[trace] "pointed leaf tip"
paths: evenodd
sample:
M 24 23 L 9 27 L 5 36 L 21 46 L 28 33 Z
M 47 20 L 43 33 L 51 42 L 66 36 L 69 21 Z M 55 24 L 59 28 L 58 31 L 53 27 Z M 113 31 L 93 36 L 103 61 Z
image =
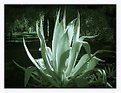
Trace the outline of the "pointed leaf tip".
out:
M 40 69 L 38 65 L 33 57 L 29 51 L 26 45 L 24 37 L 23 40 L 24 47 L 28 56 L 35 66 L 39 69 Z
M 32 73 L 35 69 L 35 68 L 31 66 L 32 67 L 28 67 L 25 71 L 25 72 L 24 85 L 26 88 L 26 84 L 27 85 L 30 78 L 32 74 Z

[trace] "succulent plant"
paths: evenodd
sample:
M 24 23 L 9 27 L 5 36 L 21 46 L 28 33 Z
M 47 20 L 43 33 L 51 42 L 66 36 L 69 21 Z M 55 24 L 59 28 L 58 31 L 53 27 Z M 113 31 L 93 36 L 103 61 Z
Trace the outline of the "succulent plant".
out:
M 30 53 L 26 45 L 24 37 L 23 40 L 24 47 L 28 56 L 32 62 L 36 67 L 43 77 L 44 78 L 45 78 L 55 87 L 67 87 L 69 83 L 74 81 L 76 80 L 80 80 L 82 81 L 78 82 L 82 87 L 84 83 L 80 83 L 89 76 L 92 72 L 96 65 L 97 65 L 98 61 L 104 61 L 94 56 L 98 53 L 102 52 L 104 51 L 98 51 L 93 54 L 91 53 L 91 49 L 89 43 L 85 41 L 86 37 L 88 39 L 97 37 L 99 35 L 91 36 L 80 36 L 80 16 L 79 12 L 77 18 L 73 20 L 66 26 L 66 12 L 64 11 L 63 17 L 61 21 L 60 20 L 60 9 L 57 14 L 57 16 L 54 29 L 52 44 L 52 48 L 48 47 L 45 40 L 43 28 L 43 18 L 40 18 L 40 20 L 36 22 L 36 29 L 37 33 L 40 43 L 40 47 L 42 58 L 34 59 Z M 26 86 L 31 75 L 34 79 L 38 75 L 34 69 L 32 68 L 34 67 L 31 67 L 27 69 L 22 68 L 25 72 L 25 86 Z M 85 50 L 85 52 L 79 60 L 77 60 L 77 58 L 79 54 L 82 49 L 83 46 Z M 105 71 L 103 70 L 98 70 L 98 72 L 102 75 L 104 74 L 105 76 Z M 88 85 L 91 81 L 93 79 L 91 79 L 86 82 L 84 82 Z

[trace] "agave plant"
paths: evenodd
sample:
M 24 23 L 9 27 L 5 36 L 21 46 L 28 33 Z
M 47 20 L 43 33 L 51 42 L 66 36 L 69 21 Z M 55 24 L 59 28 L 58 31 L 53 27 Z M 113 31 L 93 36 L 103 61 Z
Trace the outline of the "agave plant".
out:
M 52 44 L 52 48 L 48 47 L 45 40 L 43 28 L 43 18 L 40 18 L 40 20 L 36 22 L 36 29 L 38 37 L 40 41 L 40 47 L 42 58 L 34 59 L 30 53 L 26 45 L 24 37 L 23 40 L 24 47 L 28 56 L 32 62 L 36 67 L 42 74 L 42 76 L 48 80 L 54 87 L 67 87 L 70 82 L 73 82 L 73 80 L 83 79 L 85 76 L 91 73 L 99 61 L 104 61 L 94 56 L 98 53 L 102 51 L 99 51 L 93 54 L 91 54 L 91 49 L 89 43 L 84 40 L 87 38 L 94 38 L 98 36 L 99 35 L 91 36 L 80 36 L 80 15 L 78 12 L 77 18 L 73 20 L 66 26 L 66 12 L 64 12 L 62 20 L 60 22 L 60 10 L 59 10 L 56 17 L 57 17 L 56 19 L 53 36 Z M 32 69 L 32 68 L 29 68 L 29 74 L 27 73 L 28 69 L 26 70 L 25 75 L 25 85 L 26 85 L 29 79 L 29 76 L 36 77 L 37 74 L 34 73 Z M 84 55 L 78 60 L 77 59 L 78 56 L 83 46 L 85 50 L 85 51 Z M 99 72 L 103 74 L 100 69 L 100 71 Z M 30 76 L 30 72 L 34 74 L 32 74 Z M 82 84 L 80 81 L 80 85 Z M 30 70 L 31 69 L 31 72 Z

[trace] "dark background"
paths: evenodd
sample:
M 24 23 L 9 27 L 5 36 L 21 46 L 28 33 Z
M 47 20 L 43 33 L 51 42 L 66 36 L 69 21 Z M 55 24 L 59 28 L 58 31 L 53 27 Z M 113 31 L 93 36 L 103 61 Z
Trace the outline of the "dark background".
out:
M 45 36 L 47 40 L 47 45 L 51 47 L 51 44 L 53 32 L 56 16 L 58 10 L 61 8 L 62 14 L 65 8 L 67 13 L 66 18 L 67 24 L 72 20 L 77 17 L 77 12 L 79 12 L 81 17 L 81 28 L 80 35 L 94 35 L 100 33 L 99 37 L 96 38 L 91 40 L 87 40 L 91 46 L 92 52 L 94 52 L 99 49 L 106 49 L 116 51 L 116 5 L 6 5 L 4 6 L 5 12 L 5 88 L 23 88 L 24 84 L 24 72 L 13 63 L 13 59 L 14 60 L 22 66 L 27 67 L 31 65 L 33 65 L 26 54 L 26 53 L 23 47 L 23 43 L 21 42 L 8 42 L 12 40 L 9 35 L 15 26 L 16 25 L 15 21 L 17 20 L 21 21 L 24 18 L 26 18 L 28 22 L 27 24 L 27 28 L 25 28 L 24 31 L 27 31 L 28 27 L 33 27 L 34 30 L 35 28 L 35 23 L 39 18 L 40 13 L 42 13 L 45 15 L 44 26 L 44 30 Z M 116 55 L 107 53 L 105 53 L 97 56 L 107 61 L 105 62 L 107 63 L 99 64 L 99 67 L 103 68 L 103 66 L 111 65 L 112 67 L 112 64 L 116 71 Z M 38 39 L 34 42 L 32 38 L 30 43 L 29 41 L 27 45 L 31 53 L 34 57 L 34 58 L 38 58 L 41 57 L 41 56 L 38 50 L 39 48 L 39 43 Z M 116 87 L 116 79 L 109 77 L 109 82 L 113 85 L 111 86 Z M 49 36 L 47 36 L 47 20 L 49 20 Z M 22 30 L 18 28 L 13 32 L 22 32 L 23 30 Z M 43 83 L 40 87 L 47 87 Z M 115 75 L 112 77 L 116 77 Z M 116 73 L 117 72 L 113 73 L 116 74 Z

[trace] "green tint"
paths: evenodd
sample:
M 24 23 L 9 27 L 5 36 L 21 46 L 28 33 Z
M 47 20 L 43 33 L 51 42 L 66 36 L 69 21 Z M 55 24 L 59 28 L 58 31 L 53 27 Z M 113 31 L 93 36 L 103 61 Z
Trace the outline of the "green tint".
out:
M 94 38 L 98 36 L 99 35 L 91 36 L 80 36 L 80 16 L 79 11 L 77 18 L 73 20 L 66 26 L 66 11 L 64 11 L 63 19 L 60 22 L 59 19 L 60 15 L 60 11 L 59 9 L 56 20 L 54 30 L 52 44 L 52 49 L 46 45 L 43 28 L 43 17 L 40 17 L 40 20 L 36 22 L 36 29 L 40 43 L 40 49 L 42 56 L 42 58 L 40 59 L 34 59 L 30 53 L 25 43 L 25 42 L 24 38 L 23 41 L 24 47 L 28 56 L 33 63 L 42 74 L 43 76 L 43 78 L 45 78 L 55 87 L 67 87 L 70 82 L 79 80 L 81 85 L 77 84 L 78 86 L 83 87 L 82 81 L 85 82 L 84 86 L 88 85 L 89 82 L 87 82 L 86 78 L 82 78 L 83 76 L 87 75 L 88 71 L 91 75 L 92 74 L 92 70 L 94 69 L 98 62 L 99 61 L 101 61 L 101 59 L 99 59 L 95 56 L 98 52 L 94 54 L 91 54 L 91 50 L 90 46 L 88 42 L 84 41 L 85 38 Z M 26 86 L 32 73 L 33 69 L 29 68 L 25 70 L 25 86 Z M 83 46 L 86 52 L 78 61 L 77 58 L 81 50 L 82 46 Z M 105 82 L 106 81 L 105 77 L 103 77 L 103 81 Z M 100 75 L 104 74 L 106 77 L 105 72 L 104 70 L 103 73 Z M 102 50 L 101 52 L 103 52 Z

